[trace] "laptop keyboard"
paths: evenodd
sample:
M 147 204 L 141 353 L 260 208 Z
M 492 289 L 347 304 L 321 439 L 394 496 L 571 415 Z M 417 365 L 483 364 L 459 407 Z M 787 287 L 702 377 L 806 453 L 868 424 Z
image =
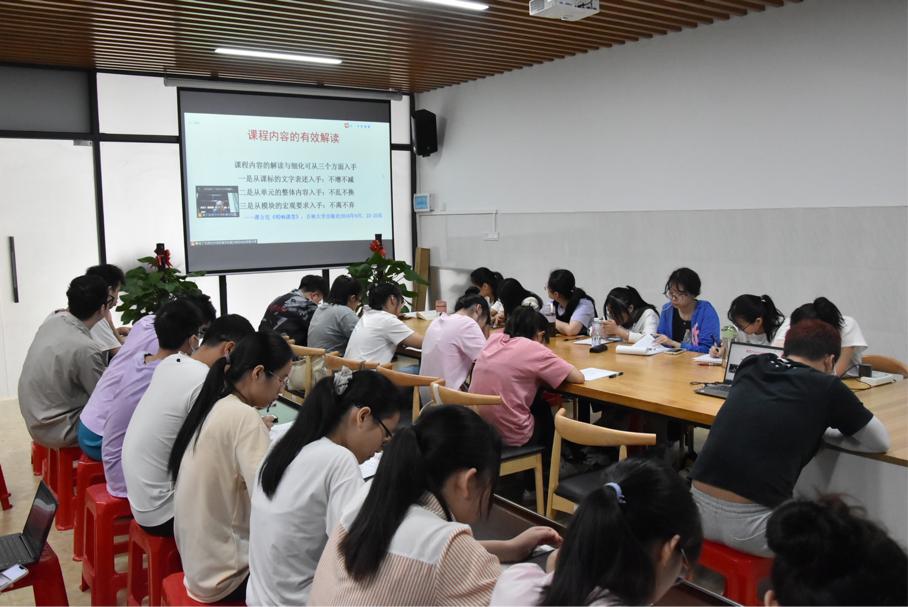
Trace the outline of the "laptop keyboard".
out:
M 0 537 L 0 570 L 5 569 L 13 565 L 31 562 L 31 558 L 23 542 L 20 534 L 10 535 L 11 536 Z

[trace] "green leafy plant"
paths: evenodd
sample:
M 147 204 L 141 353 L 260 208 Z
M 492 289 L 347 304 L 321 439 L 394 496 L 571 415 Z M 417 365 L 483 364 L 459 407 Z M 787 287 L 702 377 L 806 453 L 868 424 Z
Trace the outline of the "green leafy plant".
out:
M 398 285 L 405 299 L 405 304 L 402 308 L 401 312 L 410 312 L 409 305 L 416 293 L 407 287 L 405 281 L 411 281 L 415 284 L 429 284 L 426 280 L 421 276 L 406 262 L 387 258 L 385 250 L 380 240 L 373 240 L 370 244 L 371 256 L 363 262 L 348 266 L 347 271 L 351 277 L 358 280 L 363 286 L 363 290 L 366 295 L 373 285 L 384 282 L 388 282 Z
M 159 243 L 154 255 L 137 259 L 141 264 L 125 273 L 125 282 L 121 289 L 121 303 L 116 309 L 121 315 L 121 321 L 125 324 L 130 324 L 147 315 L 154 314 L 162 304 L 172 297 L 202 292 L 196 284 L 187 279 L 204 275 L 200 272 L 182 274 L 170 264 L 170 252 Z

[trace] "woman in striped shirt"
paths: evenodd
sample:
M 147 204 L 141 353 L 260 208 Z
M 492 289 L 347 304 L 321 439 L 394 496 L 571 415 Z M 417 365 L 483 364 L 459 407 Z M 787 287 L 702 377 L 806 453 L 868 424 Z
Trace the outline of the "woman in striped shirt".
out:
M 443 406 L 427 410 L 414 425 L 399 431 L 386 450 L 368 494 L 359 496 L 333 533 L 318 564 L 309 600 L 314 605 L 487 605 L 500 571 L 499 560 L 512 561 L 524 559 L 539 543 L 560 543 L 560 536 L 549 528 L 535 527 L 510 540 L 480 543 L 473 538 L 469 525 L 489 509 L 500 466 L 501 442 L 494 430 L 473 411 L 461 406 Z

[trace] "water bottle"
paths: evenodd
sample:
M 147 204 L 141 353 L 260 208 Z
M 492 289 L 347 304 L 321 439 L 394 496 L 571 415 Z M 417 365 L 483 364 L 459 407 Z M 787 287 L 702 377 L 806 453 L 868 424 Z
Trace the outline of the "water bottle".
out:
M 600 318 L 594 318 L 590 328 L 591 347 L 596 347 L 602 345 L 603 341 L 603 328 L 602 330 L 603 320 Z
M 722 358 L 722 366 L 726 367 L 728 362 L 730 343 L 734 340 L 737 335 L 737 328 L 731 325 L 727 325 L 721 329 L 720 336 L 721 336 Z

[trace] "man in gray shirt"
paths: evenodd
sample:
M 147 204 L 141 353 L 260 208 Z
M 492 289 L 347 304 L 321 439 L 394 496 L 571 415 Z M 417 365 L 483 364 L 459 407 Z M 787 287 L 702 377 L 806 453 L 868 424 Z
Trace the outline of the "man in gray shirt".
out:
M 105 368 L 105 354 L 91 337 L 90 330 L 106 313 L 111 302 L 107 284 L 98 276 L 79 276 L 71 282 L 67 291 L 67 310 L 49 316 L 40 327 L 28 351 L 18 385 L 19 406 L 29 432 L 36 442 L 47 447 L 58 448 L 77 445 L 77 424 L 81 412 Z

